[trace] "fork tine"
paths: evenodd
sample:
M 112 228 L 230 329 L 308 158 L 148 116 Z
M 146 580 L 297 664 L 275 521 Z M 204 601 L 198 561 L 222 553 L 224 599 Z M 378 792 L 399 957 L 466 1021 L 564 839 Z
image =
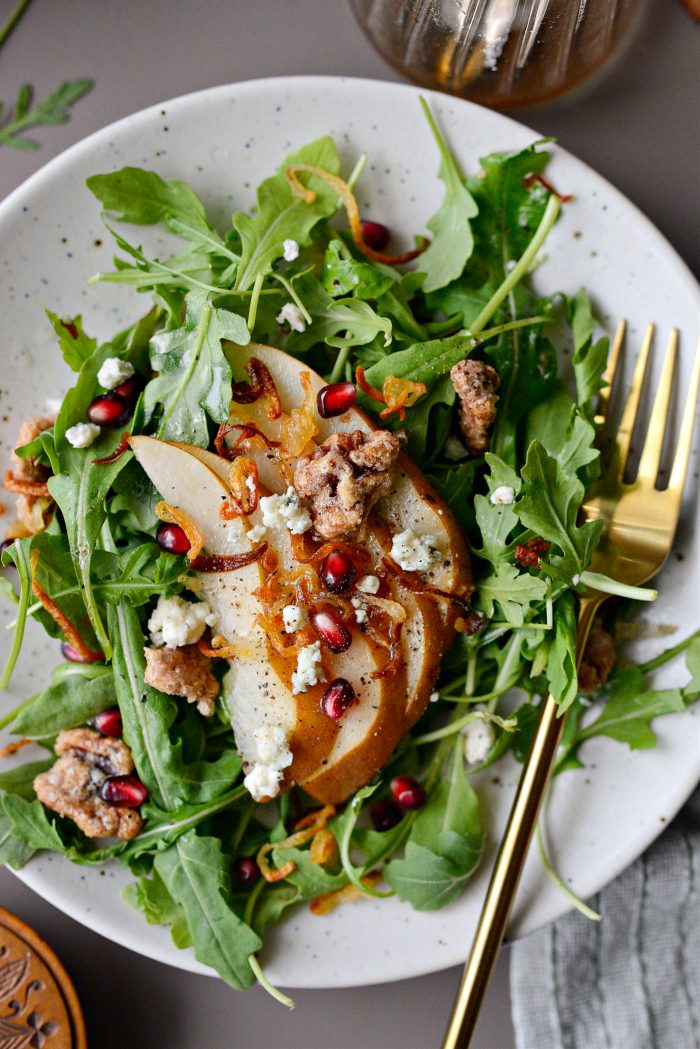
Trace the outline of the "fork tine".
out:
M 677 447 L 669 483 L 669 490 L 677 493 L 679 497 L 682 491 L 691 451 L 693 430 L 700 386 L 700 338 L 697 347 L 687 396 L 683 413 Z
M 641 349 L 639 353 L 627 399 L 625 404 L 619 429 L 616 436 L 617 467 L 619 480 L 622 481 L 625 469 L 645 375 L 649 353 L 655 329 L 654 324 L 649 324 L 646 329 Z
M 666 428 L 668 410 L 671 393 L 678 343 L 678 329 L 672 329 L 670 335 L 661 375 L 638 471 L 638 478 L 654 482 L 657 476 Z
M 608 357 L 606 368 L 602 378 L 605 385 L 599 393 L 597 411 L 594 422 L 600 427 L 604 426 L 609 411 L 612 389 L 623 343 L 626 329 L 626 321 L 622 320 L 618 325 Z

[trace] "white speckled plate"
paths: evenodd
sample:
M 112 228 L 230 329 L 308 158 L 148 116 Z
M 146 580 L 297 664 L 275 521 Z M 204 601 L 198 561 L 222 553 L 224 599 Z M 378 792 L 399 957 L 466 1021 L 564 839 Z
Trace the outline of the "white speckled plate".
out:
M 84 313 L 87 330 L 105 337 L 136 317 L 145 304 L 130 291 L 109 286 L 86 287 L 87 276 L 110 265 L 112 247 L 101 226 L 98 206 L 83 184 L 88 175 L 132 163 L 191 182 L 217 219 L 225 219 L 235 205 L 251 206 L 255 184 L 274 170 L 289 149 L 327 132 L 336 138 L 348 171 L 362 150 L 370 157 L 358 191 L 362 213 L 410 235 L 421 229 L 441 198 L 436 151 L 412 87 L 350 79 L 304 77 L 250 82 L 203 91 L 144 111 L 96 133 L 47 165 L 0 205 L 0 315 L 3 319 L 4 360 L 0 396 L 4 463 L 23 415 L 43 411 L 47 397 L 60 397 L 69 382 L 38 300 L 65 314 Z M 574 195 L 547 244 L 547 258 L 535 277 L 542 290 L 589 288 L 606 322 L 628 317 L 635 342 L 645 321 L 656 321 L 664 338 L 671 324 L 682 330 L 682 390 L 697 332 L 698 294 L 694 279 L 657 230 L 614 188 L 576 159 L 558 148 L 548 173 L 560 190 Z M 658 747 L 637 753 L 606 739 L 593 741 L 582 751 L 588 768 L 558 778 L 547 814 L 556 866 L 577 892 L 588 898 L 639 855 L 673 816 L 700 778 L 697 711 L 692 710 L 657 723 Z M 300 910 L 270 936 L 265 955 L 270 978 L 285 986 L 339 987 L 415 976 L 463 961 L 486 884 L 491 853 L 461 901 L 435 914 L 420 914 L 397 900 L 361 902 L 320 919 Z M 194 971 L 210 972 L 172 945 L 167 930 L 150 926 L 119 897 L 128 874 L 116 865 L 103 872 L 78 867 L 46 854 L 33 860 L 19 876 L 47 900 L 101 934 L 148 956 Z M 521 147 L 540 136 L 504 116 L 437 94 L 430 101 L 465 171 L 476 171 L 479 156 L 491 151 Z M 646 618 L 679 627 L 679 636 L 698 624 L 697 468 L 693 467 L 677 549 L 662 577 L 660 599 Z M 522 936 L 562 914 L 568 906 L 531 856 L 512 920 L 510 936 Z M 45 686 L 59 652 L 38 630 L 30 629 L 11 692 L 0 700 L 2 710 Z M 503 762 L 478 782 L 492 851 L 507 814 L 517 770 Z M 682 666 L 666 666 L 656 679 L 664 685 L 681 681 Z M 639 644 L 646 657 L 663 647 L 659 640 Z M 152 231 L 143 229 L 143 241 L 154 243 Z

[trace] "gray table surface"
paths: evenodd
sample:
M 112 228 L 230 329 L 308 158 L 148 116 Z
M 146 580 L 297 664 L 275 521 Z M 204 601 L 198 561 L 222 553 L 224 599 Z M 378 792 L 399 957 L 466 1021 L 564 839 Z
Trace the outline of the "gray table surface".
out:
M 78 104 L 70 124 L 39 130 L 40 151 L 19 153 L 3 148 L 0 157 L 0 197 L 6 195 L 46 161 L 93 131 L 140 108 L 199 88 L 256 77 L 307 73 L 352 75 L 394 80 L 399 78 L 365 41 L 344 0 L 225 0 L 140 0 L 35 0 L 0 55 L 0 98 L 9 102 L 21 81 L 30 81 L 42 97 L 62 80 L 88 75 L 96 81 L 93 92 Z M 92 1049 L 430 1049 L 437 1046 L 460 977 L 457 969 L 398 983 L 339 991 L 295 991 L 296 1011 L 290 1014 L 257 989 L 240 996 L 219 981 L 174 970 L 113 945 L 50 907 L 6 870 L 0 870 L 0 903 L 29 923 L 54 947 L 71 973 L 84 1008 Z M 638 35 L 615 69 L 587 96 L 521 115 L 523 120 L 564 145 L 608 178 L 658 225 L 681 255 L 698 271 L 700 252 L 697 238 L 699 141 L 696 114 L 698 53 L 696 28 L 677 2 L 655 0 Z M 499 962 L 474 1043 L 474 1049 L 510 1049 L 514 1044 L 510 1020 L 506 948 Z M 0 25 L 15 6 L 15 0 L 0 0 Z

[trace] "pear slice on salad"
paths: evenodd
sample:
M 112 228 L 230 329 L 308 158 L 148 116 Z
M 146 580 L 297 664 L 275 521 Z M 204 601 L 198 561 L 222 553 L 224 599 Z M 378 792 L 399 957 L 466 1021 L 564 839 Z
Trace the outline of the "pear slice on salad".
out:
M 238 748 L 248 765 L 260 764 L 259 737 L 268 728 L 282 728 L 293 758 L 282 780 L 282 788 L 304 782 L 337 762 L 330 757 L 336 737 L 352 728 L 352 739 L 359 743 L 368 736 L 370 765 L 359 770 L 360 781 L 350 783 L 344 796 L 361 786 L 388 758 L 398 737 L 389 732 L 379 760 L 375 737 L 383 738 L 382 727 L 386 722 L 401 727 L 405 689 L 400 678 L 373 678 L 371 674 L 381 666 L 381 654 L 377 646 L 358 632 L 354 635 L 351 650 L 337 655 L 324 654 L 324 681 L 308 687 L 305 692 L 293 693 L 292 678 L 298 659 L 292 646 L 288 655 L 277 649 L 260 621 L 261 605 L 255 593 L 268 572 L 259 561 L 233 571 L 197 573 L 203 593 L 217 616 L 217 630 L 230 641 L 240 642 L 241 655 L 231 661 L 231 668 L 224 679 L 224 700 L 230 714 Z M 164 499 L 184 512 L 203 535 L 207 554 L 247 553 L 252 547 L 241 518 L 223 522 L 218 513 L 222 502 L 230 494 L 227 486 L 228 462 L 217 455 L 190 445 L 174 444 L 146 437 L 133 437 L 130 442 L 136 457 Z M 320 703 L 329 681 L 342 676 L 352 680 L 357 700 L 341 723 L 324 716 Z M 282 571 L 296 568 L 287 529 L 268 526 L 265 537 Z M 249 518 L 251 525 L 260 524 L 258 509 Z M 337 801 L 341 798 L 324 794 L 321 801 Z

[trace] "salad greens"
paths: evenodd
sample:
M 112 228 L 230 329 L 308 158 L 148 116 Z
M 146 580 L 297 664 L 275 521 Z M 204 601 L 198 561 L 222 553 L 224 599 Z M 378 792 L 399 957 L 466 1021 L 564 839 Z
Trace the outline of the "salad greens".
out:
M 601 388 L 607 348 L 586 293 L 538 295 L 529 279 L 562 202 L 539 178 L 548 161 L 546 142 L 480 159 L 481 172 L 466 178 L 426 108 L 438 148 L 444 198 L 426 224 L 432 240 L 409 269 L 367 257 L 342 223 L 337 190 L 316 171 L 303 174 L 313 202 L 295 194 L 286 173 L 291 164 L 307 165 L 337 177 L 342 167 L 333 141 L 326 136 L 290 155 L 258 189 L 255 212 L 234 211 L 229 230 L 216 230 L 191 187 L 133 167 L 91 177 L 87 183 L 111 223 L 163 227 L 180 242 L 167 259 L 156 258 L 115 230 L 115 268 L 92 279 L 127 284 L 150 299 L 146 316 L 102 345 L 84 331 L 80 316 L 67 320 L 47 309 L 64 360 L 77 375 L 52 427 L 19 452 L 45 464 L 57 510 L 44 532 L 16 540 L 2 553 L 2 565 L 15 565 L 19 589 L 2 579 L 2 596 L 16 603 L 14 640 L 1 682 L 6 687 L 19 656 L 27 616 L 36 617 L 54 639 L 64 634 L 36 595 L 38 584 L 103 661 L 59 664 L 48 687 L 3 717 L 0 726 L 45 748 L 48 756 L 0 773 L 0 860 L 18 869 L 40 848 L 64 853 L 76 864 L 125 863 L 137 878 L 124 895 L 152 923 L 167 924 L 178 947 L 189 947 L 235 988 L 266 980 L 256 957 L 267 929 L 295 906 L 348 886 L 371 895 L 396 895 L 421 911 L 440 908 L 459 896 L 480 861 L 487 833 L 472 775 L 506 755 L 525 758 L 542 698 L 550 688 L 568 718 L 557 772 L 582 766 L 587 740 L 600 735 L 635 748 L 654 746 L 653 719 L 685 708 L 700 695 L 700 635 L 685 639 L 647 666 L 619 665 L 591 698 L 580 695 L 576 670 L 576 598 L 600 535 L 600 524 L 579 522 L 584 492 L 600 473 L 592 402 Z M 144 685 L 145 623 L 157 597 L 177 595 L 187 586 L 187 562 L 154 542 L 156 493 L 128 451 L 105 466 L 93 462 L 116 452 L 121 433 L 104 429 L 89 450 L 73 447 L 65 437 L 100 391 L 96 374 L 109 356 L 128 362 L 146 379 L 128 429 L 209 448 L 218 424 L 227 422 L 236 350 L 252 341 L 272 343 L 304 359 L 331 381 L 352 380 L 359 365 L 375 388 L 390 375 L 425 384 L 426 391 L 402 422 L 412 455 L 456 515 L 472 547 L 478 631 L 460 634 L 444 661 L 434 702 L 374 783 L 358 791 L 328 822 L 336 845 L 322 862 L 287 833 L 312 802 L 297 789 L 264 806 L 254 803 L 241 784 L 241 763 L 225 710 L 205 719 L 191 705 Z M 32 779 L 51 764 L 57 733 L 83 724 L 116 702 L 139 778 L 148 790 L 143 829 L 133 840 L 99 844 L 41 806 Z M 470 355 L 491 364 L 501 377 L 500 396 L 488 454 L 471 458 L 460 441 L 450 368 Z M 366 813 L 398 773 L 418 776 L 428 800 L 387 830 L 373 829 Z M 275 869 L 293 861 L 286 878 L 245 887 L 235 878 L 236 861 L 264 850 Z M 645 679 L 660 662 L 684 651 L 690 679 L 685 687 L 654 691 Z M 491 736 L 478 763 L 465 764 L 465 733 L 477 724 Z M 529 565 L 515 554 L 534 539 L 547 551 Z M 607 628 L 631 606 L 608 602 Z M 381 869 L 388 892 L 367 875 Z M 503 488 L 513 491 L 510 503 L 493 498 Z M 378 404 L 362 394 L 363 407 L 374 412 Z

